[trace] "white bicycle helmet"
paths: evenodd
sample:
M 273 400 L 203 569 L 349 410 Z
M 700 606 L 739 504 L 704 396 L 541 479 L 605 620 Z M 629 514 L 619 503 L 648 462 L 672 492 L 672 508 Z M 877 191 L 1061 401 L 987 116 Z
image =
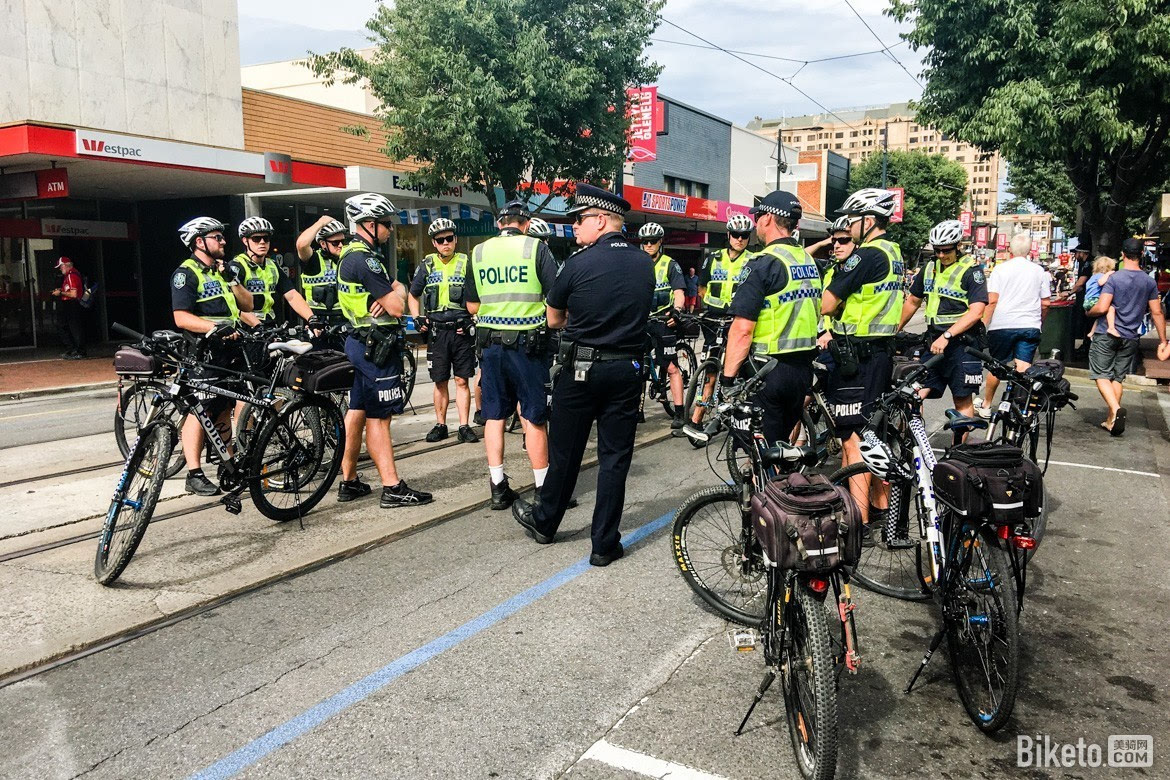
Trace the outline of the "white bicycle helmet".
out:
M 347 233 L 346 227 L 338 220 L 333 220 L 321 228 L 318 232 L 316 237 L 319 242 L 334 235 Z
M 852 193 L 837 211 L 837 213 L 853 216 L 879 216 L 888 217 L 894 214 L 896 204 L 894 194 L 888 190 L 877 188 L 865 188 Z
M 428 229 L 428 236 L 433 237 L 440 233 L 447 232 L 456 232 L 457 227 L 454 221 L 446 218 L 439 218 L 432 222 Z
M 745 214 L 736 213 L 729 218 L 726 224 L 726 228 L 729 233 L 738 232 L 750 232 L 753 228 L 753 221 Z
M 540 239 L 546 239 L 551 238 L 554 234 L 552 227 L 543 219 L 535 217 L 529 220 L 529 225 L 526 232 L 528 236 Z
M 871 473 L 884 480 L 889 478 L 893 456 L 888 446 L 882 441 L 870 430 L 864 430 L 859 448 L 863 461 Z
M 397 210 L 393 203 L 383 195 L 375 193 L 366 193 L 349 197 L 345 202 L 346 215 L 352 223 L 357 223 L 375 220 L 382 220 L 395 215 Z
M 847 216 L 841 216 L 832 225 L 831 232 L 850 232 L 850 218 Z
M 665 237 L 665 230 L 659 223 L 649 222 L 640 227 L 637 234 L 637 239 L 660 239 Z
M 240 237 L 245 238 L 257 233 L 267 233 L 270 235 L 274 232 L 274 228 L 269 221 L 261 217 L 250 217 L 242 221 L 239 226 L 238 231 Z
M 962 238 L 963 231 L 962 224 L 957 220 L 946 220 L 935 225 L 931 230 L 929 234 L 929 242 L 933 247 L 944 246 L 953 246 L 959 244 Z
M 227 225 L 214 218 L 204 216 L 192 219 L 179 228 L 179 235 L 184 246 L 191 247 L 195 239 L 215 231 L 225 230 Z

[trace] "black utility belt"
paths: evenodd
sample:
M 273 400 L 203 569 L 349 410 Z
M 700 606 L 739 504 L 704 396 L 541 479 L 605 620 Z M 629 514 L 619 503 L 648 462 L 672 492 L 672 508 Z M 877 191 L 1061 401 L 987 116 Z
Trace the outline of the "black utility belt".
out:
M 629 351 L 615 350 L 577 345 L 575 349 L 574 360 L 584 362 L 600 362 L 624 360 L 641 360 L 643 356 L 639 351 Z
M 542 356 L 546 353 L 549 342 L 549 332 L 543 327 L 524 330 L 492 330 L 477 325 L 475 337 L 477 350 L 481 355 L 483 350 L 489 346 L 498 345 L 505 349 L 523 349 L 530 357 Z
M 439 331 L 446 330 L 450 330 L 469 329 L 473 324 L 470 318 L 450 321 L 442 321 L 430 320 L 429 325 L 430 329 Z

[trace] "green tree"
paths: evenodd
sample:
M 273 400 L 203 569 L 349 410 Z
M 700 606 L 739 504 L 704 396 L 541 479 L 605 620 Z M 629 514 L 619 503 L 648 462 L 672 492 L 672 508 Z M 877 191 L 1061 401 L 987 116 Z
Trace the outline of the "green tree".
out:
M 466 182 L 471 189 L 485 194 L 497 210 L 496 187 L 512 198 L 524 183 L 610 179 L 621 169 L 627 145 L 626 88 L 654 81 L 661 69 L 647 60 L 643 53 L 664 0 L 398 0 L 393 4 L 380 4 L 367 25 L 375 49 L 368 58 L 351 49 L 310 56 L 307 64 L 316 74 L 347 83 L 366 82 L 381 104 L 378 114 L 389 133 L 384 153 L 394 160 L 413 159 L 423 166 L 411 179 L 429 193 L 438 193 L 452 182 Z
M 1091 233 L 1096 252 L 1115 253 L 1125 233 L 1126 218 L 1142 193 L 1165 180 L 1164 169 L 1170 125 L 1170 0 L 1115 0 L 1109 3 L 1080 0 L 892 0 L 891 15 L 913 27 L 905 37 L 915 50 L 927 48 L 924 92 L 918 107 L 918 119 L 986 150 L 1000 149 L 1010 161 L 1049 160 L 1061 163 L 1075 193 L 1076 228 Z
M 967 175 L 963 166 L 940 155 L 933 155 L 915 151 L 893 151 L 888 154 L 887 186 L 904 188 L 904 216 L 902 222 L 892 224 L 888 232 L 891 239 L 899 245 L 906 260 L 912 262 L 927 242 L 930 229 L 937 223 L 947 219 L 956 219 L 961 209 L 967 184 Z M 869 187 L 880 187 L 882 183 L 882 154 L 874 154 L 852 168 L 850 185 L 853 190 Z

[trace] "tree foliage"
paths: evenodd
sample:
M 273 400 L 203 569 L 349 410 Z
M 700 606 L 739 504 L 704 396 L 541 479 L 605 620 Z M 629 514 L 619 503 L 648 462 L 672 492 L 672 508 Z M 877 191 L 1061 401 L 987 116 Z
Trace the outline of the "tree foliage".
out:
M 511 198 L 525 181 L 611 179 L 622 168 L 627 144 L 626 88 L 654 81 L 661 68 L 647 61 L 643 53 L 664 0 L 397 0 L 393 5 L 381 3 L 367 25 L 375 49 L 368 58 L 351 49 L 310 56 L 308 64 L 316 74 L 348 83 L 366 82 L 381 104 L 378 113 L 390 136 L 383 151 L 394 160 L 412 158 L 423 166 L 411 179 L 429 193 L 438 193 L 454 182 L 466 182 L 471 189 L 486 194 L 495 207 L 497 185 Z
M 937 154 L 932 155 L 916 151 L 893 151 L 888 153 L 887 186 L 904 188 L 904 216 L 902 222 L 891 224 L 888 236 L 901 247 L 904 259 L 910 260 L 917 257 L 920 250 L 927 243 L 930 229 L 940 221 L 958 218 L 967 184 L 967 174 L 963 166 Z M 850 184 L 852 190 L 881 186 L 882 154 L 874 154 L 852 168 Z
M 918 108 L 918 119 L 986 150 L 999 149 L 1011 161 L 1049 160 L 1061 163 L 1074 191 L 1079 227 L 1091 231 L 1096 251 L 1115 252 L 1122 238 L 1126 216 L 1139 194 L 1160 180 L 1170 126 L 1170 0 L 893 0 L 890 14 L 913 27 L 905 37 L 915 49 L 927 48 L 926 86 Z

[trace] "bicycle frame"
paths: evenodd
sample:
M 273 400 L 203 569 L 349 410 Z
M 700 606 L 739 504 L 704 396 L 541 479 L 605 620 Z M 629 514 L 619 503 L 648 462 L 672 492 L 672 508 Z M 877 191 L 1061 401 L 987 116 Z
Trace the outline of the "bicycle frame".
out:
M 920 534 L 927 540 L 930 557 L 932 582 L 937 583 L 940 573 L 945 566 L 946 554 L 943 548 L 941 521 L 934 492 L 932 472 L 937 463 L 919 406 L 909 417 L 908 425 L 914 444 L 912 451 L 918 492 L 916 498 L 921 504 L 923 511 L 919 512 Z

